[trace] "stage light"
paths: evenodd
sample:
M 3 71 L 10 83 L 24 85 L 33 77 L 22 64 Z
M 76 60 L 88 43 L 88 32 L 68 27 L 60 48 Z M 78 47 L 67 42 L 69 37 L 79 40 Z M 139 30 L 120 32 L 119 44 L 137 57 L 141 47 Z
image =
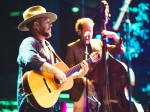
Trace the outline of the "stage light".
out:
M 10 12 L 10 16 L 19 16 L 20 14 L 20 12 Z
M 97 34 L 96 33 L 95 38 L 98 39 L 102 40 L 102 38 L 101 34 Z
M 61 98 L 69 98 L 69 94 L 62 94 L 61 92 L 60 97 Z
M 23 14 L 23 12 L 15 11 L 17 12 L 10 12 L 10 16 L 12 17 L 19 16 Z
M 96 34 L 95 36 L 95 40 L 96 39 L 102 40 L 102 35 L 100 34 Z M 106 38 L 106 42 L 109 42 L 109 40 L 110 39 Z
M 77 7 L 73 7 L 72 10 L 72 12 L 76 13 L 74 12 L 79 12 L 80 9 Z
M 150 83 L 149 83 L 145 86 L 147 87 L 142 88 L 142 92 L 149 92 L 150 90 Z M 149 93 L 149 95 L 150 95 L 150 94 Z

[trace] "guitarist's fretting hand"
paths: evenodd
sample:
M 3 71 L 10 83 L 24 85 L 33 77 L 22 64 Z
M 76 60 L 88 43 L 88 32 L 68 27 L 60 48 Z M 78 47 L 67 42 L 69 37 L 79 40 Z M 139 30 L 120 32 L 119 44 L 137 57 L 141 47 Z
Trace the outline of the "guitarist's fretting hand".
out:
M 73 78 L 76 79 L 74 78 L 79 78 L 83 76 L 88 72 L 89 68 L 87 62 L 84 60 L 80 63 L 81 67 L 81 68 L 79 72 L 76 72 L 72 74 Z

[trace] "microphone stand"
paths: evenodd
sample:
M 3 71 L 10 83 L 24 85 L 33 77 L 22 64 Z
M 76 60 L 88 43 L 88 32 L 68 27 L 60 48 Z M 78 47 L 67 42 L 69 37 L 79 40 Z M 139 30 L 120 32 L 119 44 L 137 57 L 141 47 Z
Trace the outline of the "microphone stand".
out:
M 87 71 L 86 78 L 86 97 L 87 95 L 86 100 L 86 112 L 89 112 L 88 99 L 88 73 Z M 86 35 L 86 39 L 85 50 L 85 60 L 89 59 L 88 58 L 88 53 L 89 55 L 88 50 L 88 46 L 89 42 L 87 42 L 88 38 L 87 40 L 88 37 Z
M 93 95 L 92 98 L 88 97 L 87 98 L 94 102 L 96 102 L 98 106 L 97 111 L 98 112 L 99 112 L 99 111 L 101 104 Z
M 129 94 L 128 92 L 129 100 L 129 106 L 130 112 L 132 112 L 132 108 L 131 104 L 132 106 L 131 101 L 132 88 L 130 84 L 130 74 L 131 62 L 129 58 L 129 55 L 128 57 L 127 66 L 128 64 L 127 68 L 128 72 L 127 70 L 128 82 L 128 87 L 129 91 L 128 89 Z M 126 38 L 127 36 L 126 40 L 127 44 L 126 49 L 127 49 L 127 53 L 130 52 L 129 49 L 129 43 L 130 35 L 129 31 L 130 33 L 129 28 L 130 25 L 129 14 L 127 10 L 126 17 L 126 21 L 125 19 L 126 27 Z

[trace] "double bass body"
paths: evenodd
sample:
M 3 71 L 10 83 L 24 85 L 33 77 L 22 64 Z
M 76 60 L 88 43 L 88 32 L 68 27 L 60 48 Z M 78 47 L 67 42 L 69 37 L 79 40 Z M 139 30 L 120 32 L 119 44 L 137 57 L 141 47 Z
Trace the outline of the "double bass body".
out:
M 124 63 L 117 60 L 109 54 L 109 59 L 107 60 L 108 70 L 108 77 L 107 75 L 108 81 L 103 81 L 105 80 L 105 76 L 103 74 L 103 63 L 100 61 L 94 69 L 92 73 L 94 75 L 90 75 L 89 78 L 93 83 L 94 84 L 98 95 L 98 99 L 101 103 L 101 108 L 100 106 L 99 112 L 130 112 L 130 109 L 132 109 L 132 112 L 138 112 L 138 111 L 135 106 L 133 102 L 129 102 L 126 97 L 125 94 L 124 88 L 128 85 L 127 67 L 126 66 Z
M 133 102 L 128 100 L 127 99 L 125 92 L 126 89 L 127 91 L 127 87 L 130 86 L 128 81 L 130 81 L 127 79 L 131 79 L 128 76 L 128 71 L 127 67 L 125 63 L 121 62 L 113 57 L 107 50 L 106 43 L 106 36 L 103 36 L 103 40 L 102 55 L 102 60 L 96 65 L 91 74 L 93 75 L 89 75 L 89 79 L 93 82 L 94 85 L 98 96 L 98 100 L 101 104 L 101 106 L 99 110 L 99 112 L 139 112 L 139 108 L 138 110 L 136 103 Z M 102 18 L 101 23 L 102 30 L 106 30 L 106 25 L 108 21 L 109 17 L 109 7 L 107 2 L 106 1 L 102 1 L 101 5 L 101 9 L 102 15 L 101 13 Z M 144 112 L 143 110 L 142 112 Z M 140 111 L 141 112 L 141 109 Z

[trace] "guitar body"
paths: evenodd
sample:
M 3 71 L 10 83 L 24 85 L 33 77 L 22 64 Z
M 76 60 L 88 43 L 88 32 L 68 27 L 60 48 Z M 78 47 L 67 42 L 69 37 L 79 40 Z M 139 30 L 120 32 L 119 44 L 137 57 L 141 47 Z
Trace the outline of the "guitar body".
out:
M 30 103 L 34 108 L 39 109 L 48 108 L 54 105 L 57 101 L 61 92 L 65 90 L 66 90 L 70 89 L 73 85 L 73 78 L 71 76 L 67 77 L 67 81 L 64 83 L 60 85 L 56 83 L 54 79 L 54 75 L 46 72 L 44 72 L 32 70 L 25 73 L 22 80 L 23 83 L 23 87 L 25 92 L 26 93 Z M 61 70 L 62 71 L 67 71 L 69 68 L 62 62 L 60 62 L 54 65 L 54 66 Z
M 54 74 L 52 74 L 45 72 L 38 71 L 34 70 L 28 71 L 23 75 L 22 82 L 23 88 L 26 95 L 30 103 L 34 108 L 39 109 L 48 108 L 54 105 L 57 101 L 61 92 L 67 90 L 71 89 L 71 88 L 73 85 L 73 79 L 72 74 L 75 72 L 80 70 L 81 68 L 80 64 L 75 65 L 74 67 L 68 68 L 66 64 L 62 62 L 59 62 L 54 65 L 54 66 L 66 74 L 67 80 L 66 82 L 60 85 L 58 80 L 54 77 Z M 98 52 L 94 52 L 90 54 L 90 58 L 86 60 L 87 64 L 90 64 L 99 60 L 100 59 L 100 55 Z

